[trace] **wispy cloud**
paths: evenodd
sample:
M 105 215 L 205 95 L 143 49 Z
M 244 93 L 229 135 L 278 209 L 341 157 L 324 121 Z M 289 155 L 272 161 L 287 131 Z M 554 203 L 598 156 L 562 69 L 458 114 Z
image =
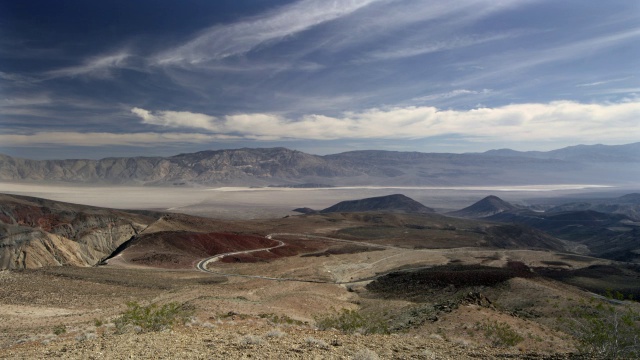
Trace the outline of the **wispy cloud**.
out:
M 490 63 L 492 70 L 484 71 L 460 81 L 459 84 L 471 84 L 481 80 L 494 77 L 504 77 L 509 73 L 523 71 L 534 67 L 556 62 L 570 61 L 583 58 L 598 53 L 627 42 L 637 41 L 640 36 L 640 28 L 634 28 L 628 30 L 576 41 L 535 51 L 527 51 L 508 53 L 486 57 L 482 62 L 488 69 Z
M 162 145 L 174 145 L 200 143 L 205 143 L 220 140 L 231 140 L 238 139 L 238 137 L 226 135 L 199 134 L 189 133 L 158 133 L 150 132 L 125 134 L 121 133 L 97 132 L 40 132 L 32 134 L 0 134 L 0 142 L 6 147 L 22 147 L 45 146 L 57 145 L 62 146 L 80 146 L 87 147 L 110 146 L 133 146 L 140 147 Z
M 0 108 L 7 107 L 15 107 L 30 106 L 37 105 L 50 104 L 52 101 L 50 97 L 46 95 L 34 95 L 36 96 L 25 97 L 0 98 Z
M 479 91 L 475 90 L 461 89 L 457 89 L 448 92 L 433 94 L 415 98 L 411 100 L 420 102 L 440 100 L 444 99 L 448 99 L 460 96 L 469 95 L 488 94 L 492 91 L 489 89 L 483 89 Z
M 407 54 L 411 54 L 418 50 L 420 42 L 429 42 L 434 46 L 437 38 L 446 38 L 473 24 L 482 19 L 499 12 L 528 5 L 538 0 L 506 0 L 502 1 L 484 0 L 462 0 L 450 2 L 414 0 L 390 1 L 381 2 L 364 10 L 361 17 L 357 17 L 337 28 L 332 37 L 327 41 L 322 43 L 322 47 L 336 50 L 356 46 L 363 43 L 369 43 L 381 47 L 380 54 L 384 56 L 386 52 L 397 57 L 402 54 L 402 50 L 393 48 L 385 50 L 381 41 L 391 37 L 399 48 L 407 48 Z M 415 31 L 406 32 L 407 28 Z M 397 41 L 403 45 L 397 45 Z M 365 56 L 362 61 L 366 60 Z
M 596 86 L 613 83 L 628 80 L 632 78 L 631 76 L 627 77 L 619 78 L 603 80 L 594 82 L 577 84 L 576 87 L 591 87 Z
M 424 38 L 412 41 L 420 44 L 404 44 L 396 48 L 373 52 L 369 54 L 359 61 L 361 62 L 398 59 L 449 50 L 487 43 L 488 42 L 514 38 L 523 34 L 524 32 L 519 31 L 515 32 L 497 34 L 469 36 L 460 36 L 449 39 L 424 44 Z
M 232 56 L 246 53 L 265 43 L 277 41 L 313 27 L 349 14 L 378 0 L 359 0 L 333 1 L 303 0 L 271 12 L 265 15 L 227 25 L 215 26 L 206 30 L 190 41 L 176 48 L 165 51 L 157 55 L 153 62 L 157 64 L 174 64 L 191 65 L 213 60 L 219 60 Z
M 79 65 L 67 67 L 49 71 L 45 74 L 46 78 L 50 79 L 62 77 L 67 77 L 86 76 L 96 78 L 109 78 L 113 69 L 123 68 L 127 66 L 127 61 L 132 55 L 125 51 L 121 51 L 116 53 L 112 54 L 93 57 L 88 59 Z

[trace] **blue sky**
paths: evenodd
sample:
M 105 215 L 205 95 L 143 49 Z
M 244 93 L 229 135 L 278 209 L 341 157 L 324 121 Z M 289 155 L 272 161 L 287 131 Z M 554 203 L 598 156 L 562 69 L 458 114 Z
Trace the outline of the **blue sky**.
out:
M 0 0 L 0 153 L 29 158 L 97 158 L 110 156 L 167 155 L 209 149 L 282 146 L 318 154 L 364 149 L 436 152 L 472 152 L 506 147 L 522 150 L 547 150 L 575 144 L 620 144 L 640 141 L 640 1 L 531 0 L 468 0 L 450 1 L 404 0 L 282 1 L 268 0 L 98 1 Z

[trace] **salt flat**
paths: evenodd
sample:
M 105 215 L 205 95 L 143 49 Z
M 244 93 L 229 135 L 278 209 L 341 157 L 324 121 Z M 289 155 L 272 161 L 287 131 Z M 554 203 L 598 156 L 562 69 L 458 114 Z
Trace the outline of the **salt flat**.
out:
M 259 188 L 237 187 L 146 187 L 124 186 L 101 186 L 58 184 L 48 185 L 21 183 L 0 183 L 0 192 L 5 193 L 39 197 L 54 200 L 95 206 L 124 209 L 149 209 L 179 212 L 188 214 L 228 219 L 236 218 L 243 219 L 280 217 L 295 214 L 290 210 L 300 207 L 322 209 L 341 201 L 401 193 L 440 211 L 456 210 L 469 205 L 485 196 L 499 193 L 501 198 L 516 203 L 544 194 L 545 197 L 580 196 L 593 191 L 615 191 L 615 187 L 593 184 L 577 184 L 510 186 L 431 187 L 358 186 L 326 188 Z

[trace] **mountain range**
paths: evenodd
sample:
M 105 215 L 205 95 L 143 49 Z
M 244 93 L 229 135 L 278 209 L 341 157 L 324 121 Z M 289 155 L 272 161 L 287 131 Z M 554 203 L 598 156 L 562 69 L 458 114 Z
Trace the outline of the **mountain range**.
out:
M 636 184 L 640 176 L 640 143 L 624 145 L 583 145 L 545 152 L 520 152 L 506 149 L 464 154 L 381 151 L 355 151 L 323 156 L 314 155 L 284 148 L 269 148 L 204 151 L 167 157 L 106 158 L 98 160 L 77 159 L 63 160 L 32 160 L 0 155 L 0 181 L 59 182 L 140 185 L 175 186 L 223 185 L 250 186 L 302 186 L 306 184 L 325 184 L 329 186 L 372 185 L 392 186 L 473 185 L 586 184 Z

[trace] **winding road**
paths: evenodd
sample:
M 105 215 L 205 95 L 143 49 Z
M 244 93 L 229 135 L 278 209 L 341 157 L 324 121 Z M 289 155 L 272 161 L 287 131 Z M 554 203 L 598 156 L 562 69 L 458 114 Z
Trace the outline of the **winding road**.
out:
M 283 241 L 274 239 L 272 237 L 281 236 L 294 236 L 300 238 L 310 238 L 336 242 L 354 244 L 360 246 L 376 247 L 386 249 L 392 249 L 408 251 L 415 251 L 415 249 L 409 249 L 390 245 L 374 244 L 363 242 L 313 235 L 289 233 L 273 233 L 265 236 L 266 239 L 277 241 L 279 244 L 271 247 L 240 251 L 231 252 L 219 254 L 200 260 L 195 266 L 197 270 L 204 272 L 222 276 L 263 279 L 269 280 L 329 284 L 350 284 L 377 279 L 392 272 L 417 270 L 432 267 L 427 266 L 397 270 L 381 273 L 373 276 L 347 281 L 337 281 L 319 280 L 295 278 L 281 277 L 273 277 L 257 275 L 248 275 L 225 273 L 211 270 L 207 267 L 209 263 L 217 261 L 227 256 L 242 254 L 246 254 L 263 251 L 268 251 L 287 245 Z

